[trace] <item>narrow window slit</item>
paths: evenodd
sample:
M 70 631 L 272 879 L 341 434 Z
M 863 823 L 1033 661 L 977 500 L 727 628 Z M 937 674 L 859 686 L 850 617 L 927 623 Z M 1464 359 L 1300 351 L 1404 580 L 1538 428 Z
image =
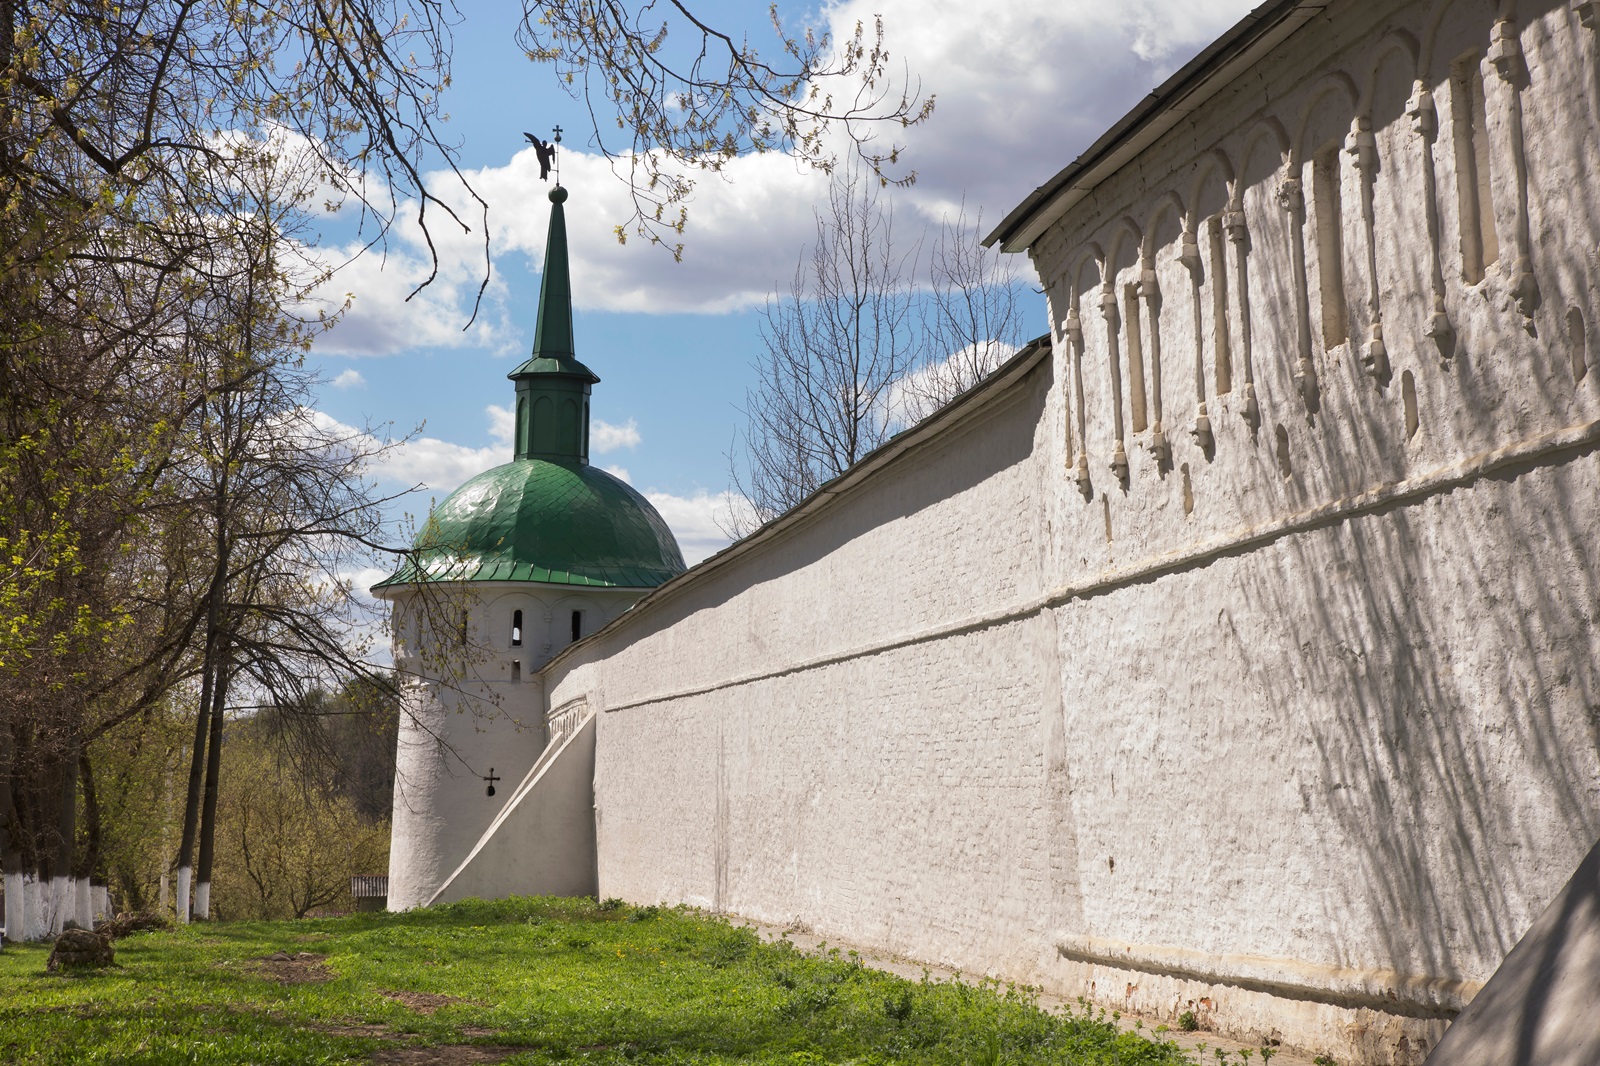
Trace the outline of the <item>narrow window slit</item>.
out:
M 1413 439 L 1419 427 L 1419 421 L 1416 392 L 1413 373 L 1407 369 L 1402 375 L 1401 381 L 1405 423 L 1407 440 Z
M 574 643 L 582 637 L 583 610 L 573 610 L 571 614 L 570 622 L 571 626 L 571 639 Z
M 1585 322 L 1581 310 L 1572 306 L 1567 313 L 1567 324 L 1568 340 L 1574 384 L 1580 383 L 1587 374 L 1587 347 Z
M 522 643 L 523 619 L 523 611 L 519 609 L 514 611 L 513 616 L 511 634 L 511 648 L 520 647 Z
M 1286 481 L 1292 477 L 1292 469 L 1289 452 L 1289 444 L 1287 430 L 1282 424 L 1278 424 L 1275 429 L 1276 449 L 1276 458 L 1279 472 Z

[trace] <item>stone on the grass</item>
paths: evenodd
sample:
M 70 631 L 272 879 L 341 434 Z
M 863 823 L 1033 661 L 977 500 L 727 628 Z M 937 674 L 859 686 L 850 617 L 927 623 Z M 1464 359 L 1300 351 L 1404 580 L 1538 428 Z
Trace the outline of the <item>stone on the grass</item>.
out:
M 74 928 L 65 931 L 58 937 L 47 963 L 47 971 L 56 972 L 63 969 L 98 968 L 112 965 L 115 955 L 108 936 L 88 930 Z

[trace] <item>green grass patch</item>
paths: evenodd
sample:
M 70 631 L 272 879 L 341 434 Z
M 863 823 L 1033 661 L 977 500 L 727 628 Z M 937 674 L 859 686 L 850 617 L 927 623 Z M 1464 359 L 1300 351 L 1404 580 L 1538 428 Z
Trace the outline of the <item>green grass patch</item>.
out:
M 785 942 L 764 945 L 752 931 L 688 911 L 546 898 L 521 898 L 490 903 L 472 901 L 420 912 L 281 922 L 219 923 L 134 935 L 116 942 L 116 968 L 87 974 L 46 974 L 47 946 L 13 945 L 0 954 L 0 1062 L 22 1065 L 308 1064 L 482 1061 L 485 1047 L 501 1048 L 509 1066 L 621 1063 L 695 1066 L 725 1063 L 860 1064 L 1163 1066 L 1191 1061 L 1174 1046 L 1119 1032 L 1103 1015 L 1048 1013 L 1037 1008 L 1029 991 L 987 982 L 912 982 L 864 967 L 847 954 L 804 955 Z M 288 961 L 261 961 L 280 951 L 294 957 Z

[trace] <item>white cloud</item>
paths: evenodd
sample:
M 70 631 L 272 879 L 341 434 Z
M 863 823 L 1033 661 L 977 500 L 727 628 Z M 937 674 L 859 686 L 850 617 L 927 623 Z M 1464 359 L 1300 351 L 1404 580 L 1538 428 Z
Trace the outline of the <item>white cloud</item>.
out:
M 436 493 L 447 493 L 477 474 L 508 461 L 511 457 L 502 446 L 494 445 L 483 448 L 472 448 L 431 437 L 418 437 L 399 445 L 376 472 L 389 479 L 407 485 L 420 485 Z
M 918 368 L 891 386 L 886 406 L 892 424 L 907 426 L 924 419 L 966 389 L 971 387 L 1019 351 L 1016 347 L 1002 341 L 991 341 L 984 345 L 969 345 L 937 362 L 930 362 Z
M 631 418 L 621 426 L 611 424 L 599 419 L 593 419 L 591 429 L 591 446 L 598 452 L 603 454 L 621 448 L 631 449 L 640 443 L 641 437 L 635 420 Z
M 980 5 L 961 0 L 846 0 L 826 10 L 835 40 L 846 40 L 858 19 L 869 25 L 882 13 L 893 59 L 904 62 L 938 103 L 932 118 L 918 127 L 878 131 L 879 144 L 905 143 L 905 163 L 919 174 L 915 186 L 893 192 L 908 243 L 919 222 L 932 226 L 963 203 L 991 227 L 1030 191 L 1064 166 L 1183 61 L 1248 11 L 1251 0 L 1130 0 L 1116 5 L 1094 0 L 998 0 Z M 797 258 L 814 233 L 811 207 L 824 199 L 827 179 L 780 155 L 731 160 L 722 176 L 702 175 L 690 202 L 682 261 L 636 237 L 619 245 L 613 230 L 634 213 L 630 191 L 604 158 L 567 146 L 562 161 L 575 304 L 584 309 L 643 312 L 725 312 L 759 306 L 773 289 L 787 290 Z M 411 292 L 432 268 L 413 207 L 404 206 L 386 253 L 368 252 L 340 271 L 320 295 L 328 308 L 351 296 L 350 311 L 317 348 L 324 353 L 379 355 L 410 349 L 475 346 L 510 352 L 518 339 L 507 310 L 510 301 L 532 302 L 533 292 L 510 292 L 496 269 L 475 326 L 462 332 L 484 272 L 482 220 L 474 205 L 456 204 L 470 234 L 429 211 L 440 262 L 438 280 L 412 297 Z M 473 186 L 489 205 L 489 233 L 494 257 L 523 256 L 537 269 L 542 259 L 550 211 L 531 146 L 501 165 L 466 172 Z M 431 177 L 438 194 L 462 202 L 449 174 Z M 348 256 L 360 246 L 353 241 L 329 253 Z
M 628 470 L 620 465 L 612 464 L 603 468 L 606 472 L 619 479 L 630 484 L 632 483 L 631 475 Z
M 963 0 L 846 0 L 828 13 L 836 40 L 857 21 L 883 15 L 888 50 L 920 79 L 923 93 L 937 95 L 935 112 L 925 124 L 892 134 L 908 146 L 906 162 L 918 172 L 918 183 L 901 196 L 933 218 L 949 212 L 962 196 L 992 224 L 1070 161 L 1186 59 L 1247 13 L 1254 0 L 1127 0 L 1111 5 L 1098 0 L 1061 0 L 1048 4 L 1019 0 L 973 4 Z
M 420 487 L 436 494 L 448 493 L 476 474 L 511 460 L 510 443 L 511 412 L 491 404 L 485 411 L 488 421 L 487 430 L 494 443 L 479 449 L 428 436 L 419 436 L 401 442 L 381 452 L 369 465 L 369 474 L 391 488 Z M 323 437 L 348 442 L 348 448 L 378 452 L 377 441 L 361 430 L 344 424 L 321 411 L 311 411 L 310 426 Z
M 644 494 L 671 528 L 687 563 L 692 566 L 730 544 L 731 540 L 718 523 L 726 524 L 728 516 L 733 509 L 745 505 L 743 499 L 727 492 L 713 493 L 701 489 L 691 496 L 681 496 L 649 489 Z
M 331 383 L 332 387 L 340 389 L 346 389 L 364 386 L 366 381 L 363 375 L 355 369 L 346 369 L 336 376 Z
M 491 438 L 505 449 L 510 449 L 514 446 L 515 426 L 515 414 L 511 407 L 490 404 L 484 409 L 489 419 L 489 431 Z

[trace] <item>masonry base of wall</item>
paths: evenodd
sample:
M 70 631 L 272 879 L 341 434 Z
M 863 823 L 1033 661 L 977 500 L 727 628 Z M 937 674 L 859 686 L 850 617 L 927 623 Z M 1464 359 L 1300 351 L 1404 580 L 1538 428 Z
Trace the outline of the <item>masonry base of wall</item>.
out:
M 1251 1045 L 1295 1048 L 1310 1056 L 1327 1055 L 1335 1061 L 1402 1066 L 1421 1066 L 1451 1022 L 1442 1010 L 1426 1017 L 1420 1004 L 1396 998 L 1385 1008 L 1377 997 L 1361 994 L 1341 995 L 1313 989 L 1295 980 L 1261 980 L 1225 970 L 1205 977 L 1187 956 L 1204 956 L 1195 952 L 1177 952 L 1175 957 L 1123 956 L 1116 962 L 1111 955 L 1058 948 L 1058 962 L 1045 986 L 1060 995 L 1080 995 L 1097 1007 L 1140 1015 L 1175 1028 L 1183 1012 L 1192 1010 L 1203 1028 Z M 1344 975 L 1347 981 L 1357 972 L 1308 967 Z M 1240 961 L 1237 956 L 1208 956 L 1215 960 Z M 1423 981 L 1436 987 L 1460 982 Z M 1255 960 L 1257 964 L 1282 964 L 1282 960 Z M 1262 976 L 1276 968 L 1264 966 Z

